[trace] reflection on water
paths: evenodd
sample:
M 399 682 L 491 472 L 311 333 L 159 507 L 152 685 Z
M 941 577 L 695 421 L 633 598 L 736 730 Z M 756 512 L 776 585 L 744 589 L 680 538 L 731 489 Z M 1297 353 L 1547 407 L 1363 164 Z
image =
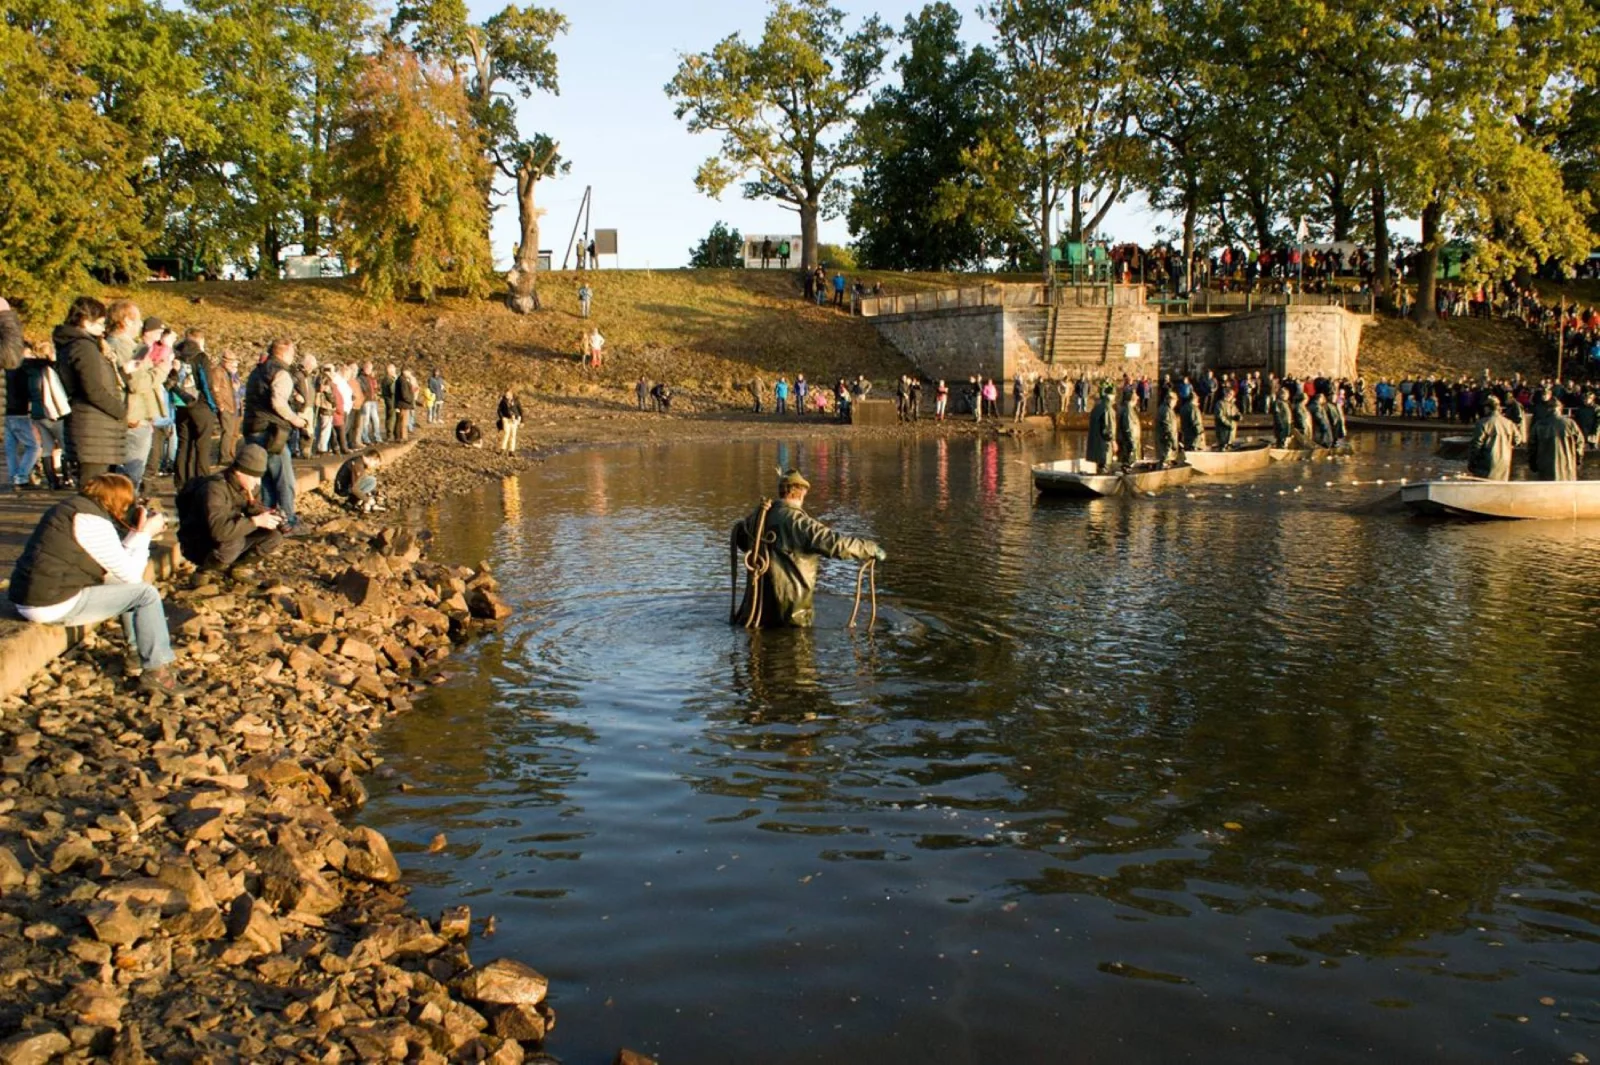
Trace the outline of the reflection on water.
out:
M 613 449 L 567 455 L 500 489 L 445 505 L 439 549 L 469 563 L 488 556 L 519 612 L 503 634 L 470 648 L 457 675 L 386 732 L 387 753 L 414 790 L 378 795 L 369 817 L 393 836 L 425 910 L 466 900 L 501 929 L 477 954 L 513 953 L 550 974 L 562 1021 L 551 1047 L 570 1061 L 602 1060 L 623 1043 L 678 1061 L 1238 1061 L 1272 1061 L 1565 1059 L 1600 1042 L 1600 846 L 1595 797 L 1600 741 L 1592 722 L 1596 659 L 1594 531 L 1567 526 L 1442 526 L 1343 510 L 1441 468 L 1421 438 L 1365 438 L 1357 458 L 1192 485 L 1156 499 L 1036 504 L 1027 465 L 1061 450 L 1009 440 L 825 441 Z M 847 632 L 855 567 L 826 570 L 815 631 L 746 633 L 728 628 L 726 533 L 783 465 L 805 469 L 821 517 L 887 542 L 877 629 Z M 439 830 L 451 841 L 440 855 L 421 852 Z

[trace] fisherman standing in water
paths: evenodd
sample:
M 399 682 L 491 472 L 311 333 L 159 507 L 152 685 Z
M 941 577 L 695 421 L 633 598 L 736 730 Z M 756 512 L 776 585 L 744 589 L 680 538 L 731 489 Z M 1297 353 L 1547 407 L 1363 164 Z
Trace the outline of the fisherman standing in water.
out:
M 1123 404 L 1119 409 L 1117 422 L 1116 439 L 1119 461 L 1125 466 L 1132 466 L 1140 460 L 1142 453 L 1141 439 L 1142 435 L 1142 427 L 1137 397 L 1134 389 L 1130 388 L 1125 391 Z
M 749 628 L 793 626 L 808 627 L 813 623 L 813 600 L 820 558 L 885 561 L 886 553 L 875 541 L 839 534 L 805 512 L 802 506 L 810 484 L 798 471 L 792 469 L 780 476 L 777 501 L 766 501 L 731 530 L 731 547 L 743 558 L 747 575 L 745 595 L 729 621 Z
M 1110 465 L 1116 437 L 1115 416 L 1112 410 L 1113 387 L 1107 383 L 1101 390 L 1097 401 L 1090 415 L 1086 454 L 1087 460 L 1096 465 L 1098 472 L 1104 474 Z
M 1241 416 L 1240 407 L 1236 401 L 1231 387 L 1225 385 L 1221 394 L 1216 401 L 1214 409 L 1214 419 L 1217 451 L 1225 451 L 1233 446 L 1237 427 Z
M 1483 400 L 1484 414 L 1474 428 L 1467 466 L 1468 472 L 1474 476 L 1490 480 L 1505 481 L 1510 479 L 1515 448 L 1522 440 L 1521 430 L 1501 413 L 1501 403 L 1497 397 L 1490 395 Z
M 1280 386 L 1271 404 L 1271 410 L 1274 426 L 1274 446 L 1281 448 L 1289 447 L 1293 434 L 1293 418 L 1288 390 Z

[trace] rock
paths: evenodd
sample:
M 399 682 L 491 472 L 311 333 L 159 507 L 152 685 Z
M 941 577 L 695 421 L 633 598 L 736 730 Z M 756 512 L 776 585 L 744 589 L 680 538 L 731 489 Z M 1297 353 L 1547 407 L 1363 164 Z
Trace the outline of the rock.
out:
M 22 885 L 26 879 L 26 871 L 10 848 L 0 847 L 0 893 Z
M 111 1027 L 118 1024 L 123 1010 L 127 1004 L 127 998 L 117 990 L 95 981 L 86 981 L 79 984 L 67 995 L 62 1004 L 68 1010 L 75 1014 L 82 1023 L 102 1027 Z
M 220 939 L 226 934 L 226 927 L 218 909 L 212 908 L 188 910 L 161 922 L 161 931 L 175 939 L 187 941 Z
M 181 892 L 156 878 L 135 878 L 110 885 L 100 892 L 100 898 L 107 901 L 151 905 L 157 907 L 163 915 L 177 914 L 188 908 L 187 901 Z
M 348 1042 L 362 1062 L 404 1062 L 408 1053 L 408 1037 L 414 1031 L 409 1023 L 393 1019 L 388 1019 L 347 1026 L 336 1033 Z
M 101 900 L 90 904 L 84 916 L 100 942 L 121 946 L 133 945 L 150 931 L 151 923 L 135 914 L 125 902 Z
M 380 581 L 370 575 L 353 567 L 346 570 L 335 582 L 335 589 L 354 606 L 366 609 L 376 613 L 381 613 L 387 608 L 388 602 L 387 595 Z
M 72 1044 L 68 1037 L 55 1029 L 41 1032 L 20 1034 L 0 1042 L 0 1065 L 43 1065 L 71 1048 Z
M 340 647 L 339 653 L 342 657 L 369 665 L 376 665 L 378 658 L 376 650 L 366 642 L 352 637 L 344 640 Z
M 465 939 L 470 934 L 471 920 L 471 912 L 470 907 L 463 905 L 446 909 L 441 916 L 438 923 L 439 934 L 448 938 Z
M 469 611 L 474 618 L 485 620 L 500 621 L 510 616 L 513 611 L 495 592 L 487 588 L 474 588 L 471 592 L 468 602 Z
M 382 883 L 394 883 L 401 879 L 401 871 L 386 840 L 380 833 L 366 826 L 359 826 L 351 831 L 349 839 L 349 852 L 345 866 L 346 873 L 356 878 Z
M 459 982 L 460 992 L 468 999 L 488 1004 L 536 1006 L 543 1000 L 548 989 L 548 979 L 530 967 L 515 960 L 502 958 L 467 973 Z
M 430 631 L 440 634 L 446 634 L 449 630 L 449 618 L 441 611 L 427 607 L 419 606 L 407 606 L 400 611 L 401 617 Z
M 337 608 L 333 603 L 319 596 L 304 594 L 295 599 L 295 610 L 301 620 L 315 627 L 324 628 L 332 625 L 336 618 Z
M 281 845 L 267 848 L 257 856 L 256 863 L 262 879 L 262 897 L 285 913 L 300 912 L 317 915 L 332 913 L 343 904 L 342 894 L 322 877 L 318 868 L 307 859 L 293 853 Z
M 623 1047 L 618 1052 L 613 1065 L 658 1065 L 654 1059 L 635 1051 Z
M 326 668 L 326 660 L 323 656 L 303 645 L 298 645 L 290 649 L 287 658 L 287 664 L 290 669 L 303 677 L 310 676 Z
M 189 909 L 193 911 L 217 910 L 217 902 L 207 883 L 189 860 L 176 860 L 162 864 L 158 872 L 157 880 L 181 893 Z
M 489 1013 L 490 1031 L 506 1039 L 525 1042 L 539 1042 L 545 1038 L 546 1032 L 544 1019 L 535 1006 L 520 1004 L 499 1007 Z
M 526 1053 L 519 1043 L 514 1040 L 505 1040 L 484 1059 L 486 1065 L 523 1065 L 526 1059 Z
M 243 894 L 234 899 L 230 907 L 227 925 L 227 933 L 230 938 L 244 944 L 263 954 L 276 955 L 282 950 L 282 937 L 277 922 L 261 903 L 249 894 Z
M 72 835 L 58 845 L 52 853 L 50 863 L 50 871 L 57 874 L 65 872 L 81 862 L 92 861 L 97 855 L 96 849 L 90 841 L 81 836 Z

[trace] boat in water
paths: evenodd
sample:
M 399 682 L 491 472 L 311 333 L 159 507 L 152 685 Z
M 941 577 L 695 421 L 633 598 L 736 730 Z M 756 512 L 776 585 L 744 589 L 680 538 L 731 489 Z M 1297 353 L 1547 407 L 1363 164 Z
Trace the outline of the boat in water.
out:
M 1163 465 L 1152 462 L 1145 462 L 1103 474 L 1095 464 L 1083 459 L 1067 459 L 1033 465 L 1032 472 L 1035 488 L 1043 494 L 1081 498 L 1092 498 L 1123 494 L 1152 493 L 1173 485 L 1185 483 L 1192 478 L 1195 469 L 1186 463 Z
M 1415 513 L 1484 520 L 1564 520 L 1600 518 L 1600 480 L 1548 481 L 1499 481 L 1474 478 L 1426 481 L 1403 485 L 1400 490 L 1401 504 Z
M 1217 476 L 1247 472 L 1267 467 L 1273 461 L 1272 450 L 1268 441 L 1247 440 L 1225 450 L 1197 450 L 1184 452 L 1185 462 L 1201 475 Z

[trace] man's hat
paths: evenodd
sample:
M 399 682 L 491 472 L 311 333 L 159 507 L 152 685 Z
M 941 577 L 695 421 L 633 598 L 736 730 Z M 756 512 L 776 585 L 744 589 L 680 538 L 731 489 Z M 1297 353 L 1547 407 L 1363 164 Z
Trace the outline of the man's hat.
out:
M 791 468 L 786 472 L 782 473 L 779 480 L 780 489 L 794 488 L 809 489 L 810 483 L 798 470 Z
M 264 448 L 256 444 L 247 444 L 238 449 L 230 467 L 246 475 L 259 478 L 266 474 L 268 457 Z
M 141 330 L 141 334 L 163 331 L 166 327 L 164 321 L 158 317 L 152 316 L 146 318 L 143 322 Z

